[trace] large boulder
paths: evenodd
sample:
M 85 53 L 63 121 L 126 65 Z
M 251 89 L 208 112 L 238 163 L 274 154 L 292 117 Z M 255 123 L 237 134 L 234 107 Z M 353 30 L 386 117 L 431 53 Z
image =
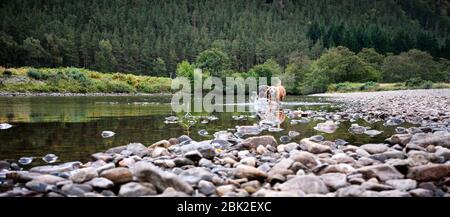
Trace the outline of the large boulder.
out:
M 203 180 L 206 181 L 210 181 L 213 179 L 214 175 L 214 174 L 209 171 L 208 169 L 201 167 L 195 167 L 182 171 L 179 175 L 183 180 L 192 185 L 196 185 L 199 181 Z
M 69 162 L 57 165 L 50 165 L 40 166 L 34 167 L 29 170 L 31 172 L 40 173 L 44 173 L 49 174 L 56 173 L 69 172 L 74 170 L 80 168 L 81 164 L 81 162 L 77 161 L 75 162 Z
M 41 175 L 34 178 L 32 180 L 37 182 L 44 183 L 48 185 L 54 185 L 59 182 L 65 181 L 67 180 L 61 177 L 48 174 L 44 174 L 46 175 Z
M 450 164 L 433 164 L 429 163 L 431 164 L 422 165 L 410 168 L 407 177 L 418 181 L 438 180 L 449 175 L 450 175 Z
M 114 184 L 111 180 L 101 177 L 97 177 L 85 183 L 90 185 L 94 188 L 104 189 L 108 189 L 114 186 Z
M 388 150 L 388 147 L 384 144 L 367 144 L 360 146 L 360 147 L 366 151 L 371 154 L 375 154 L 384 152 Z
M 393 186 L 394 188 L 398 190 L 405 191 L 412 189 L 415 189 L 417 185 L 417 183 L 415 180 L 409 179 L 392 179 L 394 180 L 390 180 L 386 181 L 386 184 Z
M 148 183 L 143 183 L 129 182 L 129 183 L 122 185 L 120 188 L 118 195 L 124 197 L 136 197 L 152 195 L 156 195 L 156 191 L 152 185 Z
M 133 165 L 133 173 L 140 181 L 149 182 L 154 185 L 158 192 L 163 192 L 165 189 L 170 187 L 178 191 L 184 192 L 190 194 L 194 191 L 193 190 L 190 184 L 177 175 L 164 171 L 160 169 L 151 163 L 143 161 L 140 161 Z
M 312 141 L 308 138 L 305 138 L 300 141 L 300 148 L 309 152 L 316 154 L 318 154 L 326 152 L 331 153 L 331 147 L 329 146 L 320 144 Z
M 282 191 L 296 191 L 300 190 L 306 193 L 307 194 L 325 194 L 329 192 L 329 191 L 326 185 L 320 177 L 312 175 L 308 175 L 304 176 L 297 176 L 293 178 L 292 178 L 277 187 Z
M 194 151 L 198 151 L 201 155 L 203 157 L 209 159 L 213 159 L 217 154 L 216 150 L 215 149 L 211 143 L 211 140 L 207 140 L 199 142 L 191 141 L 187 144 L 182 145 L 180 148 L 181 152 L 184 154 Z
M 338 189 L 344 187 L 348 185 L 346 175 L 342 173 L 327 173 L 320 176 L 320 177 L 324 182 L 326 185 L 332 189 Z
M 291 152 L 290 159 L 292 159 L 294 161 L 302 163 L 305 166 L 310 169 L 312 169 L 316 167 L 321 164 L 316 155 L 315 157 L 315 155 L 305 151 L 296 151 L 292 153 Z
M 70 177 L 71 180 L 76 183 L 82 183 L 86 181 L 88 181 L 98 176 L 96 169 L 89 167 L 88 168 L 84 168 L 73 171 Z
M 267 135 L 262 136 L 250 137 L 244 140 L 240 143 L 240 146 L 245 149 L 255 149 L 260 145 L 266 146 L 268 145 L 276 147 L 278 144 L 276 140 L 273 136 Z
M 393 179 L 400 179 L 404 178 L 404 175 L 402 174 L 396 169 L 392 166 L 384 164 L 380 164 L 376 165 L 373 165 L 359 168 L 356 171 L 362 174 L 367 179 L 373 178 L 377 178 L 382 181 L 385 181 Z
M 116 167 L 118 168 L 114 168 L 107 170 L 106 170 L 100 173 L 100 176 L 106 178 L 110 180 L 115 184 L 121 184 L 126 183 L 132 181 L 133 177 L 132 173 L 131 172 L 128 168 L 120 167 Z
M 427 147 L 428 145 L 441 146 L 445 147 L 450 148 L 450 132 L 440 131 L 438 131 L 434 133 L 418 133 L 413 135 L 409 143 L 415 144 L 423 147 Z
M 287 175 L 293 173 L 293 171 L 289 169 L 295 161 L 289 158 L 286 158 L 281 160 L 277 163 L 269 170 L 268 174 L 269 178 L 270 176 L 281 175 Z
M 130 155 L 136 155 L 140 157 L 147 156 L 145 155 L 150 155 L 150 151 L 147 148 L 147 147 L 140 143 L 131 143 L 127 145 L 125 151 L 122 151 L 122 153 L 125 152 L 130 153 Z
M 243 165 L 242 164 L 237 166 L 235 172 L 235 176 L 238 178 L 257 179 L 263 179 L 267 178 L 267 173 L 256 168 L 251 166 Z
M 399 144 L 404 146 L 409 143 L 413 135 L 411 134 L 395 134 L 390 137 L 391 138 L 386 139 L 386 143 L 387 142 L 391 144 Z

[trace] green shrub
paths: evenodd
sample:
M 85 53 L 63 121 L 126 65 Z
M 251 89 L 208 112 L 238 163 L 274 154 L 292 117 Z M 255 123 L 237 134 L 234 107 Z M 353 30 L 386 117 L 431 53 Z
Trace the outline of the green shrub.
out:
M 379 87 L 379 84 L 376 82 L 369 81 L 369 82 L 364 83 L 359 89 L 362 91 L 374 90 Z
M 27 72 L 27 76 L 34 79 L 39 80 L 41 80 L 43 78 L 42 74 L 39 70 L 32 68 L 30 68 Z
M 337 83 L 336 86 L 336 91 L 341 92 L 345 92 L 354 91 L 356 89 L 354 84 L 353 84 L 349 82 L 344 82 L 342 83 Z
M 98 92 L 96 93 L 103 92 L 108 92 L 108 82 L 103 80 L 99 80 L 95 79 L 97 80 L 92 80 L 91 84 L 88 88 L 89 92 Z
M 31 68 L 16 68 L 6 69 L 3 71 L 0 67 L 0 76 L 9 69 L 12 75 L 21 76 L 27 76 L 33 79 L 42 81 L 40 82 L 28 82 L 6 83 L 1 86 L 0 91 L 17 92 L 63 92 L 84 93 L 88 92 L 117 93 L 133 93 L 137 91 L 148 93 L 171 92 L 171 78 L 143 76 L 139 76 L 128 74 L 115 73 L 113 74 L 106 74 L 79 68 L 41 68 L 37 69 Z
M 130 85 L 126 83 L 119 81 L 112 80 L 114 81 L 109 81 L 107 86 L 108 88 L 108 92 L 121 93 L 131 93 L 135 92 L 135 89 Z
M 13 72 L 7 69 L 2 72 L 3 76 L 9 77 L 12 76 L 13 73 L 11 73 Z
M 86 82 L 87 80 L 86 76 L 76 68 L 69 68 L 66 72 L 65 74 L 70 78 L 79 82 L 82 83 Z
M 422 85 L 421 88 L 426 89 L 431 89 L 433 86 L 433 82 L 429 81 L 425 81 Z
M 405 81 L 405 86 L 409 87 L 413 87 L 417 88 L 422 86 L 425 82 L 425 80 L 415 77 L 417 78 L 411 78 Z
M 47 79 L 50 84 L 56 85 L 62 80 L 66 80 L 69 78 L 65 75 L 66 74 L 60 71 L 56 72 L 58 73 L 49 74 Z
M 424 80 L 420 78 L 410 78 L 412 79 L 408 79 L 405 83 L 405 86 L 411 88 L 416 88 L 429 89 L 433 88 L 433 83 L 432 81 Z
M 322 93 L 326 91 L 330 83 L 329 78 L 319 73 L 312 76 L 310 75 L 306 76 L 305 80 L 301 82 L 299 82 L 299 85 L 297 89 L 299 94 L 303 94 L 303 95 L 315 93 Z
M 154 93 L 158 92 L 159 85 L 156 85 L 145 82 L 142 82 L 137 85 L 137 90 L 138 92 L 149 93 Z

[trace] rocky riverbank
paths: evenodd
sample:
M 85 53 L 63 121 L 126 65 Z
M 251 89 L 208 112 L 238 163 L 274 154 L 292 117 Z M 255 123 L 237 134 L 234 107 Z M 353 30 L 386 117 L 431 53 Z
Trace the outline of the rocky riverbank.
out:
M 291 110 L 285 110 L 289 119 L 308 119 L 316 118 L 325 119 L 324 123 L 318 124 L 315 129 L 330 133 L 344 121 L 354 122 L 360 119 L 365 120 L 366 124 L 382 121 L 386 127 L 394 127 L 397 133 L 387 138 L 381 143 L 356 146 L 342 140 L 328 141 L 321 136 L 303 138 L 297 134 L 290 134 L 292 142 L 285 144 L 278 143 L 274 136 L 264 135 L 268 131 L 264 130 L 258 135 L 241 139 L 229 131 L 216 132 L 213 140 L 194 141 L 186 135 L 161 141 L 148 146 L 138 143 L 112 148 L 103 152 L 92 154 L 92 160 L 86 163 L 70 162 L 62 164 L 33 167 L 27 171 L 21 170 L 14 163 L 1 161 L 0 166 L 3 192 L 0 196 L 241 196 L 321 196 L 344 197 L 417 197 L 450 196 L 450 90 L 418 90 L 416 91 L 402 91 L 367 93 L 333 94 L 332 100 L 343 103 L 342 111 L 335 112 L 326 112 Z M 368 135 L 376 132 L 360 125 L 354 124 L 347 130 L 356 136 L 364 133 Z M 404 122 L 413 123 L 415 127 L 405 128 L 397 126 Z

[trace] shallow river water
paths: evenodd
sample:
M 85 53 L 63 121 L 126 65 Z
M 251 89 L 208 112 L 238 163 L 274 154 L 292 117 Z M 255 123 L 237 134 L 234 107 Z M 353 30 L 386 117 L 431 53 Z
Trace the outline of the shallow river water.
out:
M 170 96 L 122 96 L 92 97 L 88 96 L 76 97 L 0 97 L 0 123 L 8 123 L 14 126 L 0 131 L 0 158 L 15 161 L 21 157 L 37 157 L 30 166 L 45 164 L 41 159 L 44 155 L 52 153 L 58 156 L 58 162 L 78 160 L 83 162 L 89 160 L 89 156 L 95 152 L 104 151 L 111 147 L 125 145 L 132 142 L 138 142 L 147 146 L 160 140 L 187 134 L 186 129 L 180 124 L 165 124 L 165 117 L 174 115 L 181 117 L 185 114 L 176 114 L 171 110 L 170 101 Z M 297 131 L 301 134 L 292 141 L 298 142 L 302 138 L 308 137 L 319 134 L 324 136 L 327 140 L 343 139 L 355 145 L 383 142 L 385 138 L 393 134 L 395 127 L 384 127 L 382 122 L 371 124 L 363 122 L 356 122 L 384 132 L 376 137 L 370 137 L 366 135 L 354 135 L 349 133 L 350 122 L 342 122 L 335 133 L 327 134 L 313 129 L 316 124 L 325 121 L 321 120 L 313 120 L 306 124 L 291 124 L 288 118 L 279 126 L 285 130 L 278 132 L 269 132 L 265 131 L 261 134 L 272 134 L 279 140 L 280 136 L 287 135 L 289 131 Z M 192 114 L 195 115 L 213 115 L 219 118 L 206 124 L 198 123 L 189 129 L 190 136 L 196 140 L 202 140 L 211 139 L 214 132 L 221 130 L 233 129 L 238 125 L 252 125 L 259 121 L 253 117 L 245 120 L 234 120 L 231 116 L 244 115 L 252 115 L 248 113 L 235 113 L 223 112 L 208 114 Z M 289 96 L 283 104 L 283 108 L 307 110 L 327 111 L 339 109 L 338 105 L 333 104 L 322 98 L 312 97 Z M 117 133 L 112 138 L 102 138 L 101 132 L 107 130 Z M 209 132 L 209 136 L 199 136 L 198 131 L 204 129 Z

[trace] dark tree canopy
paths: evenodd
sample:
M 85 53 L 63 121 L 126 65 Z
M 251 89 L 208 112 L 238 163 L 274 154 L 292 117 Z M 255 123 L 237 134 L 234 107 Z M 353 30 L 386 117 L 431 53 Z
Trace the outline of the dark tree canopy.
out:
M 229 60 L 229 69 L 236 71 L 247 71 L 255 65 L 263 63 L 270 59 L 275 60 L 285 71 L 291 54 L 299 52 L 306 54 L 312 59 L 317 59 L 326 48 L 344 46 L 357 53 L 364 48 L 372 48 L 380 54 L 392 53 L 397 54 L 415 48 L 428 52 L 434 57 L 450 58 L 448 37 L 450 32 L 449 0 L 306 0 L 302 1 L 290 0 L 166 0 L 91 0 L 87 1 L 71 0 L 15 0 L 0 2 L 0 64 L 7 67 L 18 66 L 70 66 L 90 68 L 106 72 L 114 71 L 163 76 L 174 75 L 177 64 L 184 60 L 194 63 L 201 52 L 210 49 L 217 49 L 224 53 Z

